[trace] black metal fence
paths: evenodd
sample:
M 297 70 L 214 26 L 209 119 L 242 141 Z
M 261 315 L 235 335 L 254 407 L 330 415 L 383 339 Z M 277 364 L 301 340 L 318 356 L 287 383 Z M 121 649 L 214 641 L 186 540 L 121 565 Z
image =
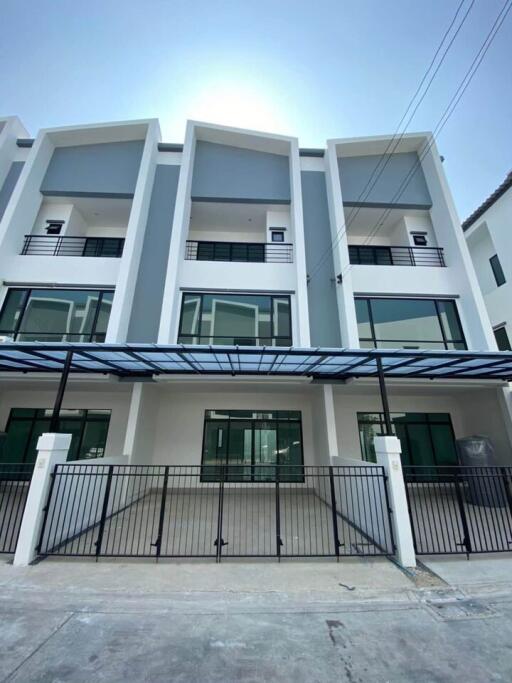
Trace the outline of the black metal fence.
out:
M 41 555 L 70 555 L 100 557 L 171 557 L 178 558 L 209 557 L 218 560 L 231 557 L 335 557 L 357 555 L 385 555 L 394 552 L 394 546 L 385 476 L 380 466 L 328 467 L 304 466 L 300 477 L 295 466 L 292 477 L 285 466 L 258 466 L 245 476 L 246 468 L 241 466 L 238 474 L 233 471 L 240 466 L 216 466 L 214 478 L 208 467 L 194 466 L 85 465 L 57 465 L 54 472 L 38 550 Z
M 380 265 L 403 266 L 420 266 L 445 267 L 444 253 L 442 248 L 433 247 L 383 246 L 349 245 L 349 259 L 351 264 L 358 265 Z
M 462 554 L 512 551 L 512 497 L 511 493 L 512 467 L 431 467 L 403 466 L 404 475 L 416 554 Z
M 25 235 L 24 243 L 21 254 L 26 255 L 59 256 L 84 257 L 102 257 L 119 258 L 123 255 L 125 238 L 90 237 L 47 235 Z
M 185 260 L 213 261 L 248 262 L 293 263 L 293 246 L 289 243 L 257 243 L 235 242 L 197 241 L 188 240 L 186 244 Z
M 0 553 L 11 553 L 15 552 L 26 502 L 34 464 L 0 463 Z

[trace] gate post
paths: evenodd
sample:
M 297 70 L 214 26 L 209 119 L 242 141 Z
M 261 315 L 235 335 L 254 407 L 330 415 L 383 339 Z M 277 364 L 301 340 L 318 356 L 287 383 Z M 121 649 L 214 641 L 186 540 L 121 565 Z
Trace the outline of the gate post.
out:
M 401 463 L 401 447 L 400 440 L 394 436 L 375 436 L 374 442 L 377 464 L 383 467 L 387 478 L 387 483 L 392 512 L 391 518 L 392 520 L 397 560 L 403 567 L 416 567 L 416 561 L 411 524 L 408 510 L 406 492 Z
M 62 464 L 66 462 L 72 436 L 68 434 L 46 433 L 40 436 L 37 443 L 38 453 L 30 485 L 13 564 L 17 566 L 27 566 L 36 558 L 36 548 L 41 531 L 45 510 L 47 504 L 51 478 L 56 464 Z

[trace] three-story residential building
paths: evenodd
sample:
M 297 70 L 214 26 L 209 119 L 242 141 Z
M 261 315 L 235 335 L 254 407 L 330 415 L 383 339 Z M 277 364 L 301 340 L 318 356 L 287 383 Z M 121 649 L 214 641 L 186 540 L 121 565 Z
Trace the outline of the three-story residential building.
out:
M 485 302 L 499 350 L 511 350 L 512 332 L 512 272 L 510 223 L 512 219 L 512 172 L 510 172 L 498 188 L 463 222 L 462 226 Z
M 437 151 L 429 134 L 406 135 L 389 155 L 390 137 L 328 140 L 324 149 L 300 149 L 298 139 L 189 121 L 183 144 L 162 143 L 157 120 L 147 120 L 41 130 L 32 142 L 20 130 L 16 145 L 5 145 L 12 169 L 20 149 L 25 161 L 7 199 L 0 227 L 0 319 L 2 384 L 0 406 L 4 461 L 34 462 L 37 436 L 49 429 L 63 359 L 72 348 L 71 372 L 59 412 L 58 430 L 73 434 L 70 459 L 125 455 L 131 464 L 202 465 L 236 464 L 249 469 L 257 465 L 330 465 L 335 458 L 373 461 L 373 435 L 385 433 L 387 417 L 379 392 L 379 364 L 386 366 L 391 428 L 401 439 L 405 464 L 456 464 L 456 438 L 476 433 L 490 436 L 501 463 L 510 463 L 511 403 L 505 384 L 509 371 L 496 356 L 483 361 L 478 354 L 496 350 L 494 336 Z

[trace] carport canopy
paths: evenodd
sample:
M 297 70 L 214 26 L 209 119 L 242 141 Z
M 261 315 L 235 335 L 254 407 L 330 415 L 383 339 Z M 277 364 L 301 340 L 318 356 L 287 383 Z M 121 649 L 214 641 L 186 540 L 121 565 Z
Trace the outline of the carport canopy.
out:
M 85 344 L 59 343 L 5 342 L 0 344 L 0 372 L 62 373 L 67 363 L 70 373 L 108 373 L 125 378 L 158 375 L 228 375 L 300 376 L 326 380 L 343 380 L 360 377 L 379 377 L 380 370 L 386 378 L 473 379 L 487 379 L 512 381 L 512 352 L 478 352 L 453 350 L 355 349 L 258 347 L 218 346 L 89 343 Z
M 453 350 L 351 349 L 258 347 L 95 343 L 91 344 L 11 342 L 0 343 L 0 372 L 45 373 L 61 373 L 60 381 L 51 419 L 50 431 L 56 431 L 66 383 L 70 373 L 91 374 L 110 374 L 135 381 L 158 375 L 171 375 L 308 377 L 314 380 L 341 381 L 353 378 L 378 378 L 385 419 L 387 435 L 392 433 L 391 420 L 385 382 L 385 378 L 422 379 L 495 380 L 512 381 L 512 352 L 480 352 Z

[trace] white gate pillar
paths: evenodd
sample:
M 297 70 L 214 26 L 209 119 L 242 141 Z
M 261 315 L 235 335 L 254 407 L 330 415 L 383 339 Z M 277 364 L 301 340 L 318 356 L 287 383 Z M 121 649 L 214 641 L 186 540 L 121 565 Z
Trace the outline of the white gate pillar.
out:
M 401 463 L 401 447 L 400 440 L 394 436 L 375 436 L 374 442 L 377 464 L 383 467 L 387 477 L 387 483 L 392 513 L 392 520 L 397 559 L 400 564 L 405 567 L 416 567 L 416 561 L 411 524 L 408 509 L 405 485 Z
M 36 558 L 36 549 L 41 531 L 44 514 L 44 508 L 47 502 L 51 477 L 55 465 L 66 462 L 72 436 L 72 434 L 45 433 L 39 437 L 37 444 L 38 453 L 29 489 L 24 513 L 22 521 L 13 564 L 17 566 L 27 566 Z

